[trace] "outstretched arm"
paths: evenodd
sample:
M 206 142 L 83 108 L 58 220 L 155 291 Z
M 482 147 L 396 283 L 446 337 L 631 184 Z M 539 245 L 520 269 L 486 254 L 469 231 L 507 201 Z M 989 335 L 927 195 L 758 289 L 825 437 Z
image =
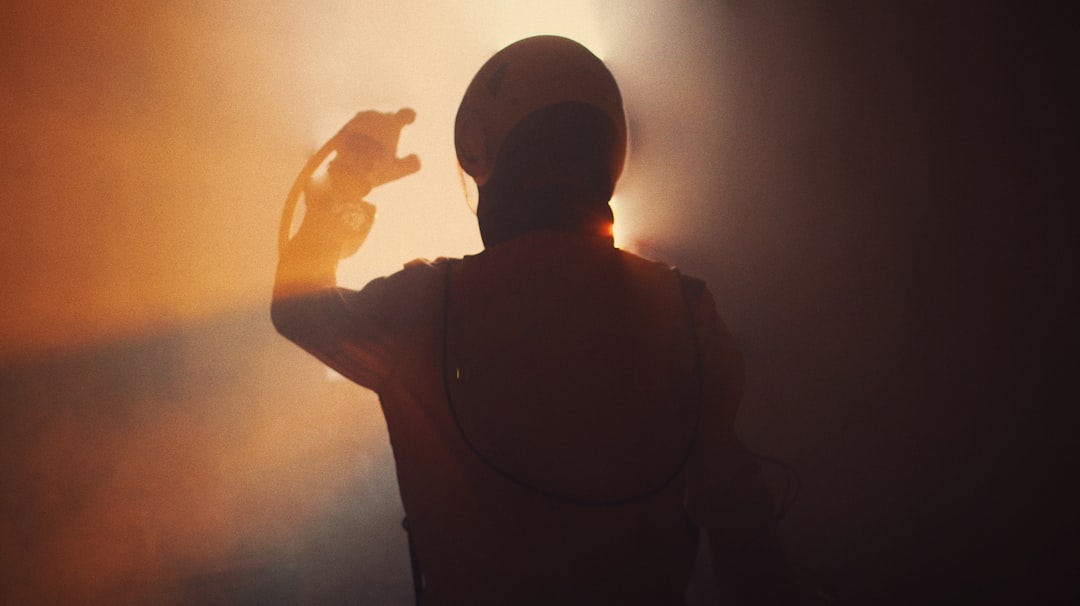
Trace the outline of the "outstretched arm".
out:
M 396 151 L 400 130 L 414 119 L 415 113 L 407 109 L 393 114 L 369 111 L 358 114 L 319 152 L 322 156 L 333 150 L 337 155 L 329 162 L 325 178 L 312 180 L 310 173 L 319 165 L 318 158 L 305 169 L 300 178 L 305 196 L 305 211 L 301 226 L 293 237 L 282 236 L 271 307 L 271 319 L 280 333 L 325 361 L 332 341 L 345 318 L 334 289 L 339 260 L 355 254 L 364 241 L 374 219 L 374 206 L 362 200 L 373 188 L 420 170 L 416 155 L 397 159 Z M 295 187 L 286 206 L 284 222 L 286 233 L 297 191 Z

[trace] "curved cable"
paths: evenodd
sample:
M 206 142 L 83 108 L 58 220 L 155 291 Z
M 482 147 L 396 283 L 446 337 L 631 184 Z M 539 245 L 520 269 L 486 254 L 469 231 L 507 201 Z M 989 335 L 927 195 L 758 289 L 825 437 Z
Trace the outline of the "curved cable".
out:
M 335 135 L 328 140 L 307 162 L 296 178 L 285 201 L 282 217 L 279 225 L 278 242 L 279 254 L 283 251 L 290 238 L 291 229 L 297 203 L 305 185 L 314 173 L 325 160 L 336 148 L 340 135 Z
M 681 274 L 676 270 L 679 280 L 695 352 L 695 368 L 697 375 L 697 407 L 692 433 L 686 450 L 672 472 L 657 485 L 643 492 L 629 496 L 607 499 L 589 499 L 563 494 L 537 486 L 518 477 L 496 464 L 483 454 L 468 437 L 458 416 L 452 396 L 447 363 L 449 357 L 448 346 L 450 295 L 452 262 L 447 259 L 445 276 L 442 369 L 445 394 L 452 417 L 461 437 L 468 447 L 479 460 L 502 477 L 515 484 L 550 499 L 567 504 L 588 507 L 615 507 L 645 500 L 661 492 L 681 473 L 695 446 L 703 410 L 703 377 L 700 345 L 698 339 L 697 329 L 689 299 L 682 285 Z

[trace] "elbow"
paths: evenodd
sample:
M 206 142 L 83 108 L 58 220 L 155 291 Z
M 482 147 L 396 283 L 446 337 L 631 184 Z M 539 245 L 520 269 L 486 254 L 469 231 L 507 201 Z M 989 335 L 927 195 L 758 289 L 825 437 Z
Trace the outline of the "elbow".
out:
M 295 302 L 288 297 L 275 295 L 272 300 L 270 308 L 270 316 L 271 322 L 277 332 L 290 340 L 295 340 L 294 338 L 296 331 L 296 309 Z

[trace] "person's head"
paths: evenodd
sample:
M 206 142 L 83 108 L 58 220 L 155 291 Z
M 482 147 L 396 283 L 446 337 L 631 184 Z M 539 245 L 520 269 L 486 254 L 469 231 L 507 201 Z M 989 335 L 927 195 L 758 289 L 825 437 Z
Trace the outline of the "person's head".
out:
M 615 80 L 602 61 L 577 42 L 556 36 L 540 36 L 521 40 L 501 50 L 484 64 L 471 82 L 459 107 L 455 127 L 455 144 L 460 165 L 477 183 L 480 197 L 477 212 L 484 245 L 490 246 L 532 230 L 563 230 L 610 235 L 612 216 L 608 204 L 623 166 L 627 137 L 621 96 Z

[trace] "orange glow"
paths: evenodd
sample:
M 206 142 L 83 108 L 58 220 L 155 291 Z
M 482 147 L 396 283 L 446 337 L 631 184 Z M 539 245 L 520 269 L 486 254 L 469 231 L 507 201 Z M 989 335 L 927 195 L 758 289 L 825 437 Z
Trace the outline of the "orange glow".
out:
M 345 285 L 358 286 L 417 257 L 457 256 L 481 249 L 475 218 L 462 201 L 452 141 L 453 120 L 460 94 L 476 69 L 492 52 L 515 39 L 539 33 L 557 33 L 578 39 L 621 70 L 615 51 L 628 39 L 620 29 L 637 22 L 634 11 L 606 14 L 592 2 L 567 1 L 527 5 L 479 1 L 404 10 L 394 2 L 268 7 L 256 2 L 166 8 L 122 2 L 107 10 L 35 4 L 14 9 L 2 28 L 14 52 L 6 54 L 6 94 L 0 98 L 8 206 L 0 242 L 6 307 L 0 317 L 0 358 L 157 331 L 227 311 L 265 306 L 275 261 L 272 230 L 291 181 L 309 155 L 359 110 L 415 107 L 418 119 L 401 134 L 400 153 L 418 153 L 424 166 L 419 174 L 376 190 L 369 199 L 379 207 L 379 218 L 361 255 L 342 263 L 340 277 Z
M 615 195 L 609 203 L 614 216 L 614 222 L 611 227 L 611 233 L 613 238 L 614 244 L 617 248 L 629 249 L 631 242 L 630 236 L 631 231 L 626 219 L 620 209 L 622 205 L 620 201 L 620 196 Z
M 655 43 L 654 23 L 672 27 L 673 4 L 659 0 L 626 7 L 599 2 L 562 0 L 531 4 L 478 0 L 450 3 L 350 2 L 269 3 L 253 0 L 223 3 L 151 3 L 124 0 L 108 3 L 16 2 L 0 21 L 4 68 L 0 73 L 0 167 L 7 202 L 0 228 L 0 276 L 4 292 L 0 321 L 0 370 L 29 373 L 27 392 L 10 397 L 17 418 L 4 417 L 13 444 L 0 455 L 26 526 L 42 523 L 38 535 L 18 542 L 14 533 L 0 532 L 0 559 L 18 586 L 0 586 L 0 601 L 15 603 L 170 603 L 144 596 L 112 593 L 119 586 L 176 586 L 188 577 L 270 550 L 296 554 L 304 525 L 356 504 L 342 496 L 388 469 L 387 516 L 398 516 L 384 424 L 374 395 L 342 382 L 322 382 L 319 367 L 272 333 L 268 307 L 277 257 L 277 227 L 286 194 L 310 155 L 359 110 L 415 108 L 417 120 L 402 131 L 398 155 L 419 154 L 421 172 L 377 189 L 369 197 L 379 215 L 361 253 L 339 265 L 339 282 L 355 288 L 418 257 L 458 256 L 482 249 L 475 217 L 463 199 L 451 132 L 460 96 L 477 68 L 500 47 L 531 34 L 560 34 L 575 38 L 607 60 L 622 84 L 629 109 L 670 84 L 646 85 L 666 47 Z M 619 245 L 639 229 L 634 205 L 651 173 L 634 169 L 635 184 L 621 185 L 614 236 Z M 192 329 L 246 314 L 263 319 L 189 350 Z M 93 359 L 86 367 L 46 366 L 39 377 L 34 360 Z M 311 384 L 290 384 L 305 360 L 314 364 Z M 170 354 L 137 368 L 144 346 Z M 681 54 L 670 65 L 698 65 Z M 475 188 L 464 196 L 475 205 Z

